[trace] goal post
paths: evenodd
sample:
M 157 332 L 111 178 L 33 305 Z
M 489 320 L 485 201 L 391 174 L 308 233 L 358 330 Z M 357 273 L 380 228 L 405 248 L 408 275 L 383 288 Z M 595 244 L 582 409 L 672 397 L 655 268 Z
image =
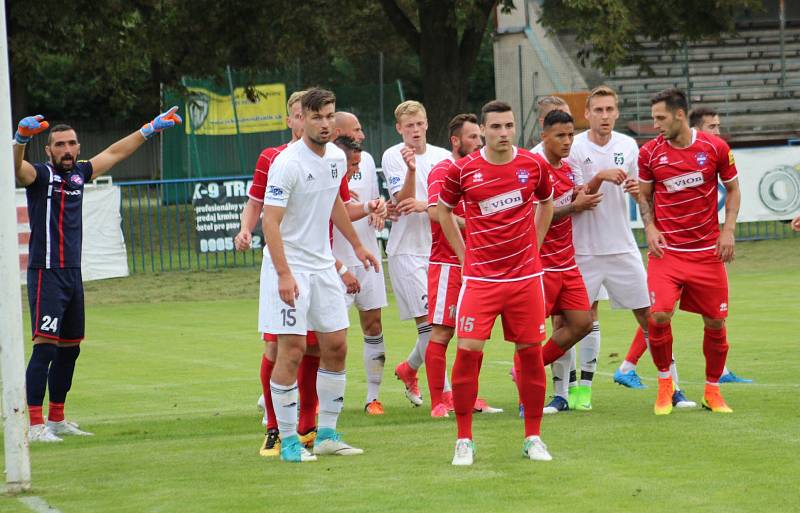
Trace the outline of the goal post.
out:
M 15 179 L 13 173 L 11 101 L 9 78 L 8 45 L 7 39 L 5 1 L 0 6 L 0 376 L 2 383 L 2 414 L 4 430 L 6 493 L 14 494 L 30 489 L 31 481 L 29 449 L 26 435 L 27 429 L 27 410 L 25 390 L 25 369 L 21 299 L 20 265 L 15 194 Z

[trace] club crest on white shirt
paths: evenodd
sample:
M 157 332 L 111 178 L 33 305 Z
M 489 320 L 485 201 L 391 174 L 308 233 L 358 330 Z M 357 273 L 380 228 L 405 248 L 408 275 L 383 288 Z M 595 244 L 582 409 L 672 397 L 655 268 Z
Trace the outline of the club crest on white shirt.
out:
M 624 164 L 624 154 L 615 152 L 613 155 L 613 158 L 615 165 L 620 165 L 620 166 Z
M 338 177 L 338 168 L 337 163 L 333 162 L 330 163 L 331 175 L 334 180 Z
M 704 178 L 702 173 L 698 171 L 677 176 L 663 181 L 664 185 L 668 192 L 675 192 L 689 188 L 698 186 L 704 184 Z

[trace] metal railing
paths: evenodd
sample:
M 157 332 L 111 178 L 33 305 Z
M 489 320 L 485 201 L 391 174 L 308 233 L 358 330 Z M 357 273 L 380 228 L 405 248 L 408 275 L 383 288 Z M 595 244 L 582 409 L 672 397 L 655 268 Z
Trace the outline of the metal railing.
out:
M 151 181 L 118 182 L 114 185 L 121 187 L 121 206 L 122 225 L 127 251 L 130 273 L 164 272 L 188 270 L 209 270 L 223 268 L 260 266 L 262 255 L 260 244 L 248 251 L 240 252 L 233 250 L 232 236 L 223 238 L 204 248 L 197 233 L 195 212 L 192 200 L 197 185 L 228 180 L 249 180 L 247 176 L 230 176 L 224 177 Z M 788 221 L 762 221 L 738 224 L 736 233 L 737 241 L 752 240 L 781 239 L 800 237 L 798 233 L 792 231 Z M 646 246 L 643 230 L 635 228 L 634 233 L 637 243 L 642 247 Z M 377 237 L 384 243 L 388 235 L 388 228 Z M 215 246 L 226 248 L 221 251 Z

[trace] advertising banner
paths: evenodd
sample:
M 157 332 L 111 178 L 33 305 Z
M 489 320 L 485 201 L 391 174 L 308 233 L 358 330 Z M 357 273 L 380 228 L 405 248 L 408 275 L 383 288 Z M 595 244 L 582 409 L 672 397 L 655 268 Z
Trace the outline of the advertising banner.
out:
M 196 183 L 194 187 L 192 201 L 194 207 L 197 244 L 196 250 L 200 253 L 227 251 L 234 250 L 233 239 L 240 229 L 240 222 L 241 214 L 248 199 L 247 192 L 252 181 L 243 179 Z M 262 248 L 263 237 L 260 221 L 253 233 L 252 242 L 252 248 L 258 249 Z
M 208 89 L 196 87 L 188 87 L 191 95 L 187 101 L 185 108 L 189 118 L 185 128 L 187 134 L 216 136 L 223 135 L 236 135 L 238 122 L 238 132 L 242 134 L 285 130 L 286 92 L 284 84 L 261 84 L 248 90 L 242 87 L 234 88 L 234 95 L 236 106 L 235 116 L 231 96 L 218 94 Z

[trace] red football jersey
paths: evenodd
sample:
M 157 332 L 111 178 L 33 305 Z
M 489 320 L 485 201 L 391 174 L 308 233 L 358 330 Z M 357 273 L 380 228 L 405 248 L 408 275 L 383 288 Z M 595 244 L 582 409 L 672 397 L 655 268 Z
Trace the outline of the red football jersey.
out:
M 692 129 L 692 142 L 687 148 L 676 148 L 660 136 L 641 147 L 639 155 L 639 180 L 646 183 L 654 183 L 654 222 L 657 229 L 663 233 L 668 250 L 679 251 L 701 251 L 714 249 L 719 235 L 719 226 L 717 210 L 717 189 L 718 177 L 723 183 L 738 178 L 732 152 L 726 142 L 719 137 Z
M 553 190 L 549 174 L 531 152 L 514 146 L 512 161 L 501 165 L 490 164 L 485 158 L 485 149 L 475 152 L 453 164 L 449 169 L 440 194 L 440 201 L 452 208 L 463 199 L 465 206 L 466 234 L 466 251 L 463 272 L 464 278 L 492 281 L 514 281 L 541 275 L 542 269 L 537 245 L 533 206 L 536 199 L 546 200 L 552 197 Z
M 252 183 L 248 192 L 250 198 L 263 203 L 268 179 L 268 172 L 271 165 L 274 160 L 288 145 L 288 143 L 275 147 L 267 148 L 262 151 L 258 158 L 254 172 Z
M 345 204 L 351 202 L 351 198 L 349 188 L 349 180 L 346 172 L 340 184 L 339 195 Z M 329 220 L 329 236 L 331 247 L 333 247 L 334 239 L 334 225 L 332 221 L 333 220 Z
M 542 264 L 545 271 L 565 271 L 577 267 L 573 245 L 572 218 L 570 214 L 558 220 L 552 222 L 542 244 L 540 252 Z M 572 201 L 574 186 L 574 178 L 573 171 L 566 160 L 561 160 L 561 167 L 555 168 L 548 162 L 544 156 L 538 154 L 534 157 L 541 161 L 542 166 L 549 171 L 553 186 L 554 208 L 569 205 Z
M 446 238 L 439 223 L 435 222 L 431 222 L 432 243 L 429 261 L 432 263 L 436 263 L 460 266 L 459 260 Z M 453 162 L 452 158 L 447 158 L 435 165 L 431 170 L 428 177 L 428 207 L 435 207 L 438 202 L 441 189 L 448 171 Z M 457 216 L 464 217 L 464 206 L 463 201 L 460 201 L 452 212 Z

